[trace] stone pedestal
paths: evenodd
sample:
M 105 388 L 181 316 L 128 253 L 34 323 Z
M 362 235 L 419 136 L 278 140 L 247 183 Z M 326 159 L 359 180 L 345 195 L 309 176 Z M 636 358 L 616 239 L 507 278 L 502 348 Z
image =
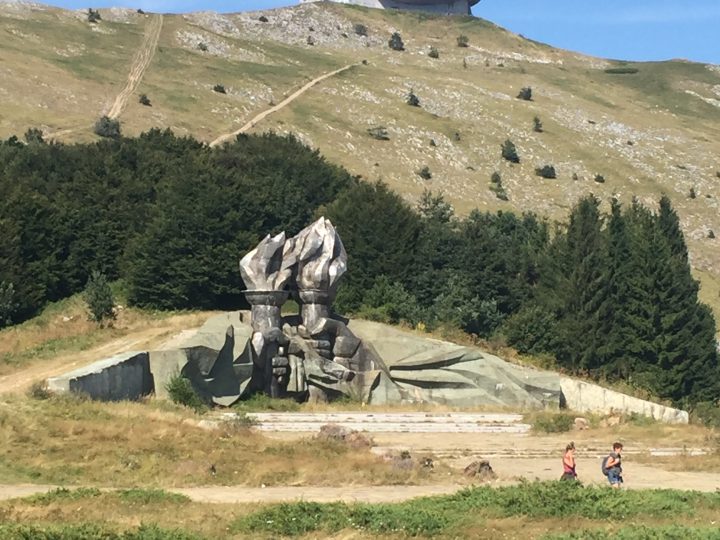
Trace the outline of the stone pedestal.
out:
M 287 350 L 282 350 L 280 341 L 284 336 L 281 329 L 281 307 L 288 300 L 289 292 L 284 290 L 276 291 L 268 291 L 248 290 L 243 292 L 251 307 L 251 321 L 253 329 L 252 344 L 255 353 L 256 365 L 262 372 L 262 386 L 265 393 L 272 397 L 280 397 L 284 394 L 287 383 L 287 376 L 283 380 L 282 375 L 286 370 L 287 362 L 280 366 L 279 357 L 287 355 Z

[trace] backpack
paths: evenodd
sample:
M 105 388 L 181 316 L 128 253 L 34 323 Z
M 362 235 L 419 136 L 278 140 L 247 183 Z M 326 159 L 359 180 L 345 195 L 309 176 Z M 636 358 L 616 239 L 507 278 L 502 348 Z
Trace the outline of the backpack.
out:
M 609 471 L 607 467 L 607 465 L 608 461 L 610 457 L 609 455 L 605 457 L 604 457 L 601 464 L 601 470 L 603 475 L 607 476 Z

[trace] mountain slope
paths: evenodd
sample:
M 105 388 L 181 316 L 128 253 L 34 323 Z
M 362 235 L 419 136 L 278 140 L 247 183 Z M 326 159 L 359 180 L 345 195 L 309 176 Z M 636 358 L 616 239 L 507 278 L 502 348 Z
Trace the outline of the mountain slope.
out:
M 153 126 L 168 127 L 208 142 L 236 131 L 260 113 L 278 104 L 310 81 L 353 63 L 351 68 L 322 81 L 248 129 L 254 131 L 293 132 L 328 157 L 368 179 L 381 178 L 412 201 L 426 188 L 443 192 L 461 214 L 474 208 L 534 211 L 561 220 L 580 195 L 592 192 L 606 200 L 615 195 L 627 203 L 634 197 L 653 205 L 662 191 L 670 196 L 681 217 L 695 267 L 704 281 L 705 300 L 717 305 L 720 252 L 720 231 L 720 67 L 679 61 L 629 64 L 588 57 L 527 40 L 480 19 L 373 10 L 334 4 L 308 4 L 294 8 L 229 15 L 206 13 L 162 16 L 162 28 L 152 58 L 119 117 L 124 134 L 134 135 Z M 0 98 L 0 138 L 22 133 L 29 127 L 39 127 L 62 142 L 93 140 L 92 125 L 101 114 L 107 114 L 125 87 L 135 59 L 160 17 L 126 10 L 101 10 L 102 21 L 91 25 L 86 14 L 15 2 L 0 4 Z M 507 137 L 516 144 L 522 163 L 513 166 L 500 157 L 500 145 Z M 500 201 L 488 187 L 491 173 L 499 171 L 509 202 Z M 401 33 L 406 51 L 389 50 L 387 40 L 394 30 Z M 533 170 L 547 164 L 555 166 L 557 180 L 541 179 Z M 390 140 L 376 140 L 367 134 L 368 128 L 384 126 Z M 522 87 L 532 87 L 532 102 L 515 98 Z M 404 101 L 411 90 L 419 97 L 421 107 L 411 107 Z M 151 108 L 137 103 L 140 92 L 151 98 Z M 543 122 L 543 133 L 532 131 L 535 115 Z M 416 173 L 427 166 L 433 177 L 426 180 Z M 460 34 L 467 36 L 469 47 L 456 46 Z M 356 34 L 357 24 L 366 26 L 367 36 Z M 436 48 L 440 58 L 429 57 L 430 46 Z M 224 94 L 212 90 L 218 84 L 226 88 Z

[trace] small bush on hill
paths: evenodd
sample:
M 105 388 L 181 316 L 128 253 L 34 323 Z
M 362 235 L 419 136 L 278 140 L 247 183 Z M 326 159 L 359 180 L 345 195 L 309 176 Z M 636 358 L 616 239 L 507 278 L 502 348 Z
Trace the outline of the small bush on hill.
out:
M 502 183 L 502 179 L 500 173 L 496 171 L 492 173 L 491 178 L 490 190 L 495 193 L 497 198 L 504 201 L 508 201 L 509 199 Z
M 624 66 L 626 67 L 620 67 L 608 68 L 603 71 L 608 74 L 635 74 L 639 72 L 639 69 L 634 67 Z
M 404 44 L 400 34 L 398 32 L 394 32 L 388 42 L 388 46 L 393 50 L 398 51 L 404 51 Z
M 24 133 L 24 138 L 27 144 L 45 144 L 44 135 L 42 130 L 38 128 L 30 128 Z
M 358 23 L 357 23 L 353 25 L 353 30 L 356 35 L 364 37 L 368 35 L 368 31 L 366 26 L 362 24 Z
M 411 89 L 408 94 L 406 98 L 406 103 L 411 106 L 416 107 L 420 107 L 420 102 L 419 98 L 415 95 L 413 89 Z
M 98 10 L 93 10 L 92 8 L 88 8 L 87 17 L 87 21 L 94 24 L 100 21 L 101 21 L 101 16 Z
M 114 302 L 112 291 L 105 275 L 95 269 L 90 276 L 84 291 L 83 296 L 89 311 L 89 319 L 93 321 L 101 324 L 106 320 L 111 320 L 115 318 L 115 314 L 113 310 Z
M 707 236 L 710 239 L 714 239 L 716 237 L 714 232 L 713 230 L 709 230 Z
M 314 46 L 315 43 L 313 38 L 311 37 L 313 36 L 308 36 L 306 40 L 307 45 L 312 46 Z
M 462 47 L 464 48 L 469 46 L 469 41 L 468 37 L 464 35 L 461 35 L 457 37 L 457 45 L 458 47 Z
M 140 94 L 139 99 L 139 103 L 145 106 L 151 106 L 151 102 L 147 95 L 145 94 Z
M 530 87 L 523 87 L 518 94 L 516 98 L 527 101 L 531 101 L 532 99 L 532 88 Z
M 545 165 L 535 169 L 535 174 L 543 178 L 550 179 L 556 179 L 556 172 L 553 165 Z
M 368 128 L 367 133 L 373 138 L 377 140 L 390 140 L 387 130 L 384 126 L 375 126 L 377 127 Z
M 175 403 L 188 407 L 201 414 L 207 410 L 207 405 L 198 393 L 194 389 L 190 380 L 179 374 L 171 378 L 166 385 L 166 389 L 171 400 Z
M 536 115 L 533 119 L 533 131 L 538 133 L 542 133 L 543 131 L 543 125 L 539 117 L 537 116 Z
M 430 180 L 432 177 L 432 175 L 428 166 L 424 166 L 418 171 L 417 172 L 418 176 L 426 180 Z
M 261 22 L 265 23 L 269 22 L 268 18 L 266 16 L 262 15 L 260 17 L 259 15 L 258 21 Z
M 605 180 L 604 176 L 600 174 L 596 174 L 594 178 L 594 181 L 598 183 L 604 183 L 605 181 Z
M 206 43 L 202 42 L 199 42 L 197 46 L 198 49 L 203 52 L 207 52 L 208 51 L 208 47 Z
M 691 187 L 689 191 L 689 198 L 691 199 L 695 199 L 697 196 L 696 192 L 694 187 Z
M 223 84 L 215 84 L 213 88 L 213 91 L 218 93 L 225 94 L 226 94 L 226 90 Z
M 117 119 L 112 119 L 107 116 L 103 116 L 97 120 L 94 126 L 94 133 L 99 136 L 106 138 L 110 138 L 114 139 L 119 138 L 121 134 L 120 123 Z
M 516 147 L 511 140 L 507 139 L 501 146 L 501 154 L 502 158 L 513 163 L 520 163 L 520 159 L 517 153 Z
M 438 59 L 439 57 L 439 52 L 437 49 L 437 48 L 431 46 L 429 51 L 428 54 L 429 57 L 434 59 Z
M 33 383 L 28 391 L 27 395 L 31 398 L 37 400 L 41 400 L 41 401 L 49 399 L 52 397 L 52 393 L 48 389 L 45 381 L 38 381 Z

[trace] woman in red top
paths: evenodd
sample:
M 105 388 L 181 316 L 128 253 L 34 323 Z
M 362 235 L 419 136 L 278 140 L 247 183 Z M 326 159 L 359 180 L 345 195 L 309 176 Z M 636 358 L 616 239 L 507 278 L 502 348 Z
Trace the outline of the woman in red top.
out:
M 570 442 L 566 447 L 566 450 L 563 459 L 563 473 L 560 480 L 577 480 L 576 466 L 575 457 L 575 447 L 574 442 Z

